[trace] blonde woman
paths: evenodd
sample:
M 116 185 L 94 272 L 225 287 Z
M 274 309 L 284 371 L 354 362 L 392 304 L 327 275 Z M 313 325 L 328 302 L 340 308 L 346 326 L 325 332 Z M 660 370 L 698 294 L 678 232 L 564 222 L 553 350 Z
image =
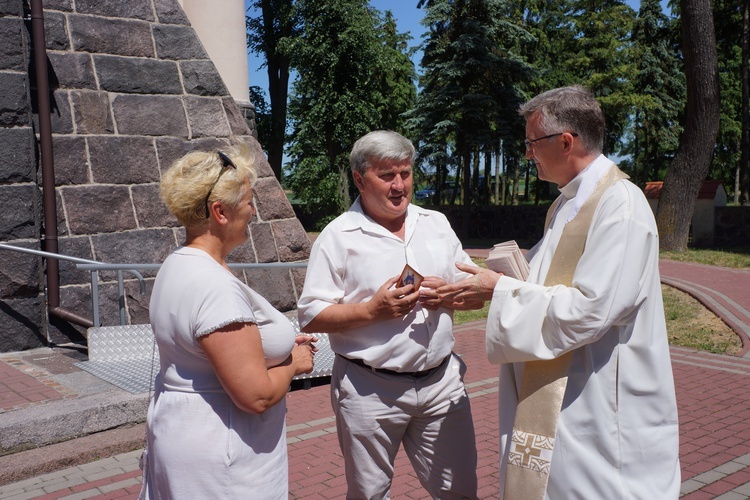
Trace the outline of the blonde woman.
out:
M 287 318 L 230 272 L 225 261 L 229 252 L 248 239 L 248 225 L 255 213 L 252 186 L 257 176 L 249 146 L 238 144 L 219 151 L 191 152 L 179 160 L 162 176 L 161 193 L 167 208 L 186 229 L 186 241 L 165 260 L 156 278 L 150 304 L 151 325 L 158 345 L 161 365 L 147 419 L 147 460 L 142 497 L 155 499 L 218 498 L 288 498 L 288 471 L 285 430 L 285 395 L 293 377 L 313 369 L 313 350 L 309 336 L 297 337 Z

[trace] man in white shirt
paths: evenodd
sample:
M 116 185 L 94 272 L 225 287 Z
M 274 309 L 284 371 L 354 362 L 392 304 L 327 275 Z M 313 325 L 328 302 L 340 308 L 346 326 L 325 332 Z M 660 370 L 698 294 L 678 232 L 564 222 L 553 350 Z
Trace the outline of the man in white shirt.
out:
M 332 349 L 336 353 L 331 382 L 331 394 L 348 487 L 347 498 L 389 498 L 395 457 L 402 442 L 420 482 L 433 498 L 477 498 L 477 454 L 469 399 L 463 383 L 464 363 L 453 353 L 452 312 L 437 296 L 436 288 L 469 276 L 455 268 L 455 262 L 472 263 L 443 214 L 410 204 L 413 180 L 412 167 L 415 151 L 410 141 L 393 131 L 374 131 L 356 141 L 350 156 L 353 177 L 360 194 L 350 209 L 329 224 L 317 238 L 312 248 L 304 288 L 297 307 L 302 331 L 328 333 Z M 406 263 L 424 278 L 420 286 L 396 284 Z
M 658 269 L 658 235 L 653 215 L 641 190 L 630 182 L 601 152 L 604 133 L 604 117 L 592 93 L 576 85 L 545 92 L 522 106 L 519 113 L 526 119 L 526 155 L 536 163 L 540 179 L 557 183 L 562 193 L 549 212 L 543 239 L 527 254 L 531 270 L 526 282 L 458 263 L 458 268 L 476 275 L 466 280 L 437 290 L 443 299 L 492 300 L 487 323 L 486 349 L 491 362 L 500 363 L 499 401 L 501 498 L 671 499 L 679 497 L 680 481 L 678 418 Z M 527 404 L 539 393 L 547 396 L 529 413 Z

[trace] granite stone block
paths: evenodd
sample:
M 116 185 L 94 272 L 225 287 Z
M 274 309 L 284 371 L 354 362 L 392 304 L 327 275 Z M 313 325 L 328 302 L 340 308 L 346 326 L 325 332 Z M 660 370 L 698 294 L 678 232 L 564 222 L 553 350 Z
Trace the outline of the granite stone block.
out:
M 279 254 L 279 257 L 282 262 L 292 262 L 309 259 L 311 244 L 306 232 L 298 219 L 293 218 L 291 219 L 272 221 L 271 224 Z
M 256 194 L 255 202 L 258 209 L 258 215 L 261 220 L 268 221 L 279 219 L 293 218 L 295 215 L 291 205 L 285 193 L 281 188 L 277 180 L 273 177 L 264 177 L 258 179 L 254 187 L 254 191 Z
M 79 53 L 59 52 L 49 51 L 47 55 L 53 70 L 51 76 L 55 78 L 60 88 L 88 89 L 96 89 L 97 85 L 95 77 L 91 55 L 86 53 Z
M 4 89 L 0 94 L 0 127 L 28 126 L 30 122 L 30 118 L 28 106 L 28 81 L 26 75 L 22 74 L 0 71 L 0 89 Z
M 53 12 L 45 10 L 44 14 L 45 40 L 45 45 L 48 50 L 66 50 L 70 49 L 70 44 L 67 30 L 66 19 L 66 15 L 60 12 Z
M 53 153 L 55 176 L 55 182 L 57 186 L 76 184 L 85 184 L 89 182 L 89 168 L 87 159 L 85 138 L 81 136 L 55 135 L 53 138 Z
M 179 226 L 177 219 L 171 214 L 170 214 L 160 196 L 158 183 L 148 184 L 135 185 L 131 187 L 132 196 L 138 222 L 138 226 L 142 228 L 169 227 L 175 227 Z
M 88 185 L 84 186 L 64 187 L 57 190 L 62 198 L 67 216 L 68 224 L 73 235 L 94 234 L 106 232 L 123 231 L 136 228 L 136 223 L 128 187 L 116 185 Z
M 0 219 L 0 241 L 38 237 L 38 232 L 35 227 L 35 212 L 37 187 L 33 184 L 0 186 L 0 204 L 3 208 L 3 215 Z
M 272 262 L 278 262 L 279 258 L 273 234 L 270 223 L 254 223 L 250 225 L 251 230 L 252 244 L 255 251 L 257 262 L 265 263 Z
M 205 96 L 227 96 L 229 93 L 220 75 L 213 64 L 210 60 L 198 60 L 194 61 L 180 61 L 180 67 L 183 79 L 185 91 L 190 94 Z
M 247 284 L 266 299 L 277 309 L 282 312 L 288 311 L 296 307 L 296 303 L 290 270 L 282 268 L 260 268 L 246 270 L 247 280 Z
M 115 120 L 119 134 L 130 135 L 167 136 L 188 137 L 189 131 L 182 99 L 175 96 L 159 96 L 119 95 L 114 98 L 112 105 Z
M 245 242 L 234 249 L 228 254 L 227 258 L 227 262 L 242 263 L 256 263 L 257 261 L 253 247 L 250 241 Z
M 24 10 L 24 2 L 20 0 L 4 0 L 0 2 L 0 15 L 7 16 L 13 16 L 22 17 Z
M 70 33 L 73 49 L 78 52 L 84 52 L 139 57 L 155 57 L 150 24 L 142 21 L 117 19 L 91 16 L 69 15 Z
M 55 90 L 50 101 L 50 111 L 51 129 L 53 134 L 70 134 L 74 132 L 72 115 L 69 98 L 69 91 L 65 90 Z M 34 122 L 38 124 L 38 115 L 34 114 Z
M 252 131 L 244 116 L 243 109 L 232 97 L 223 97 L 222 101 L 233 135 L 252 135 Z M 248 107 L 253 107 L 250 103 Z
M 160 1 L 153 2 L 150 0 L 76 0 L 75 4 L 77 13 L 90 14 L 100 16 L 119 18 L 130 18 L 148 21 L 154 21 L 153 9 L 152 4 Z
M 298 302 L 303 290 L 306 274 L 307 268 L 293 268 L 291 271 L 292 276 L 292 280 L 295 292 L 295 302 Z
M 67 12 L 72 12 L 73 8 L 72 3 L 73 0 L 44 0 L 44 7 L 45 11 L 50 10 L 55 10 Z
M 274 177 L 274 173 L 269 164 L 265 154 L 261 146 L 255 138 L 251 136 L 240 136 L 236 138 L 250 145 L 252 153 L 255 159 L 255 166 L 258 177 L 259 180 L 268 177 Z
M 219 98 L 196 97 L 186 96 L 184 100 L 190 126 L 191 135 L 193 138 L 204 137 L 224 137 L 229 136 L 231 132 L 224 110 L 223 104 Z
M 93 260 L 92 248 L 89 236 L 75 236 L 71 237 L 58 238 L 58 252 L 63 255 Z M 91 275 L 90 271 L 77 269 L 75 263 L 63 260 L 59 261 L 59 278 L 61 286 L 74 285 L 83 285 L 91 283 Z
M 150 321 L 149 311 L 150 297 L 153 289 L 154 279 L 149 277 L 142 282 L 145 289 L 142 294 L 140 281 L 130 280 L 125 282 L 124 287 L 126 311 L 129 324 L 148 324 Z
M 110 106 L 109 97 L 106 92 L 90 91 L 71 91 L 70 95 L 72 103 L 73 113 L 73 118 L 75 125 L 75 129 L 78 134 L 110 134 L 114 133 L 114 126 Z
M 87 139 L 88 143 L 93 183 L 128 184 L 158 182 L 160 178 L 156 158 L 156 152 L 152 138 L 142 137 L 112 136 L 92 136 Z
M 95 71 L 99 80 L 101 89 L 112 92 L 151 94 L 182 94 L 182 87 L 176 62 L 141 58 L 125 57 L 106 55 L 93 55 Z
M 153 25 L 153 36 L 157 57 L 161 59 L 181 60 L 186 59 L 209 59 L 209 57 L 192 27 L 188 26 L 168 25 Z
M 173 24 L 190 25 L 190 22 L 187 16 L 177 0 L 162 0 L 155 3 L 156 12 L 158 20 L 161 24 Z
M 115 233 L 104 233 L 91 236 L 92 243 L 97 260 L 110 263 L 161 263 L 175 248 L 172 230 L 167 228 L 155 228 L 127 232 L 119 234 Z M 99 273 L 106 279 L 114 279 L 115 272 L 103 271 Z M 142 276 L 155 276 L 155 271 L 147 271 L 143 270 Z
M 43 330 L 44 318 L 44 306 L 41 296 L 28 297 L 0 300 L 0 320 L 4 326 L 0 331 L 0 352 L 15 352 L 46 346 L 46 337 Z
M 33 131 L 31 127 L 20 127 L 16 128 L 0 128 L 0 149 L 3 153 L 3 158 L 0 164 L 0 184 L 34 182 L 36 181 L 34 141 Z
M 112 108 L 119 133 L 127 135 L 139 135 L 187 137 L 189 132 L 182 99 L 174 96 L 152 96 L 118 95 L 112 103 Z
M 3 249 L 2 254 L 2 261 L 0 261 L 0 298 L 5 299 L 20 296 L 33 296 L 41 292 L 40 281 L 42 277 L 42 258 L 35 255 Z M 26 249 L 40 250 L 39 241 L 11 241 L 7 244 Z
M 27 32 L 19 16 L 18 18 L 0 18 L 0 70 L 24 71 L 27 69 L 26 52 L 24 46 L 24 38 Z

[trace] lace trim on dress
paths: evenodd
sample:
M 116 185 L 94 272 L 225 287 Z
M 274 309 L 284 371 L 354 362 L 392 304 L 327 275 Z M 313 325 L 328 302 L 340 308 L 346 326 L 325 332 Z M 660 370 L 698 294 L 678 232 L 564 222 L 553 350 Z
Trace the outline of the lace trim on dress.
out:
M 255 317 L 239 317 L 239 318 L 227 320 L 217 325 L 201 331 L 196 332 L 195 337 L 200 337 L 212 333 L 217 330 L 223 327 L 233 323 L 248 323 L 257 324 Z

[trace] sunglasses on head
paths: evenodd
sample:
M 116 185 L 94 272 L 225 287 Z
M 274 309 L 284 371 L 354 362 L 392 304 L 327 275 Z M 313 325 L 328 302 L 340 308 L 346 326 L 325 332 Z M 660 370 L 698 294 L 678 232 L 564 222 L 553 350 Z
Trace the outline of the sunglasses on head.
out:
M 205 210 L 205 215 L 207 219 L 210 217 L 210 214 L 208 206 L 209 199 L 214 188 L 227 168 L 230 167 L 236 170 L 237 168 L 233 162 L 226 154 L 219 150 L 216 151 L 222 163 L 222 167 L 216 179 L 211 186 L 207 194 L 204 202 Z

